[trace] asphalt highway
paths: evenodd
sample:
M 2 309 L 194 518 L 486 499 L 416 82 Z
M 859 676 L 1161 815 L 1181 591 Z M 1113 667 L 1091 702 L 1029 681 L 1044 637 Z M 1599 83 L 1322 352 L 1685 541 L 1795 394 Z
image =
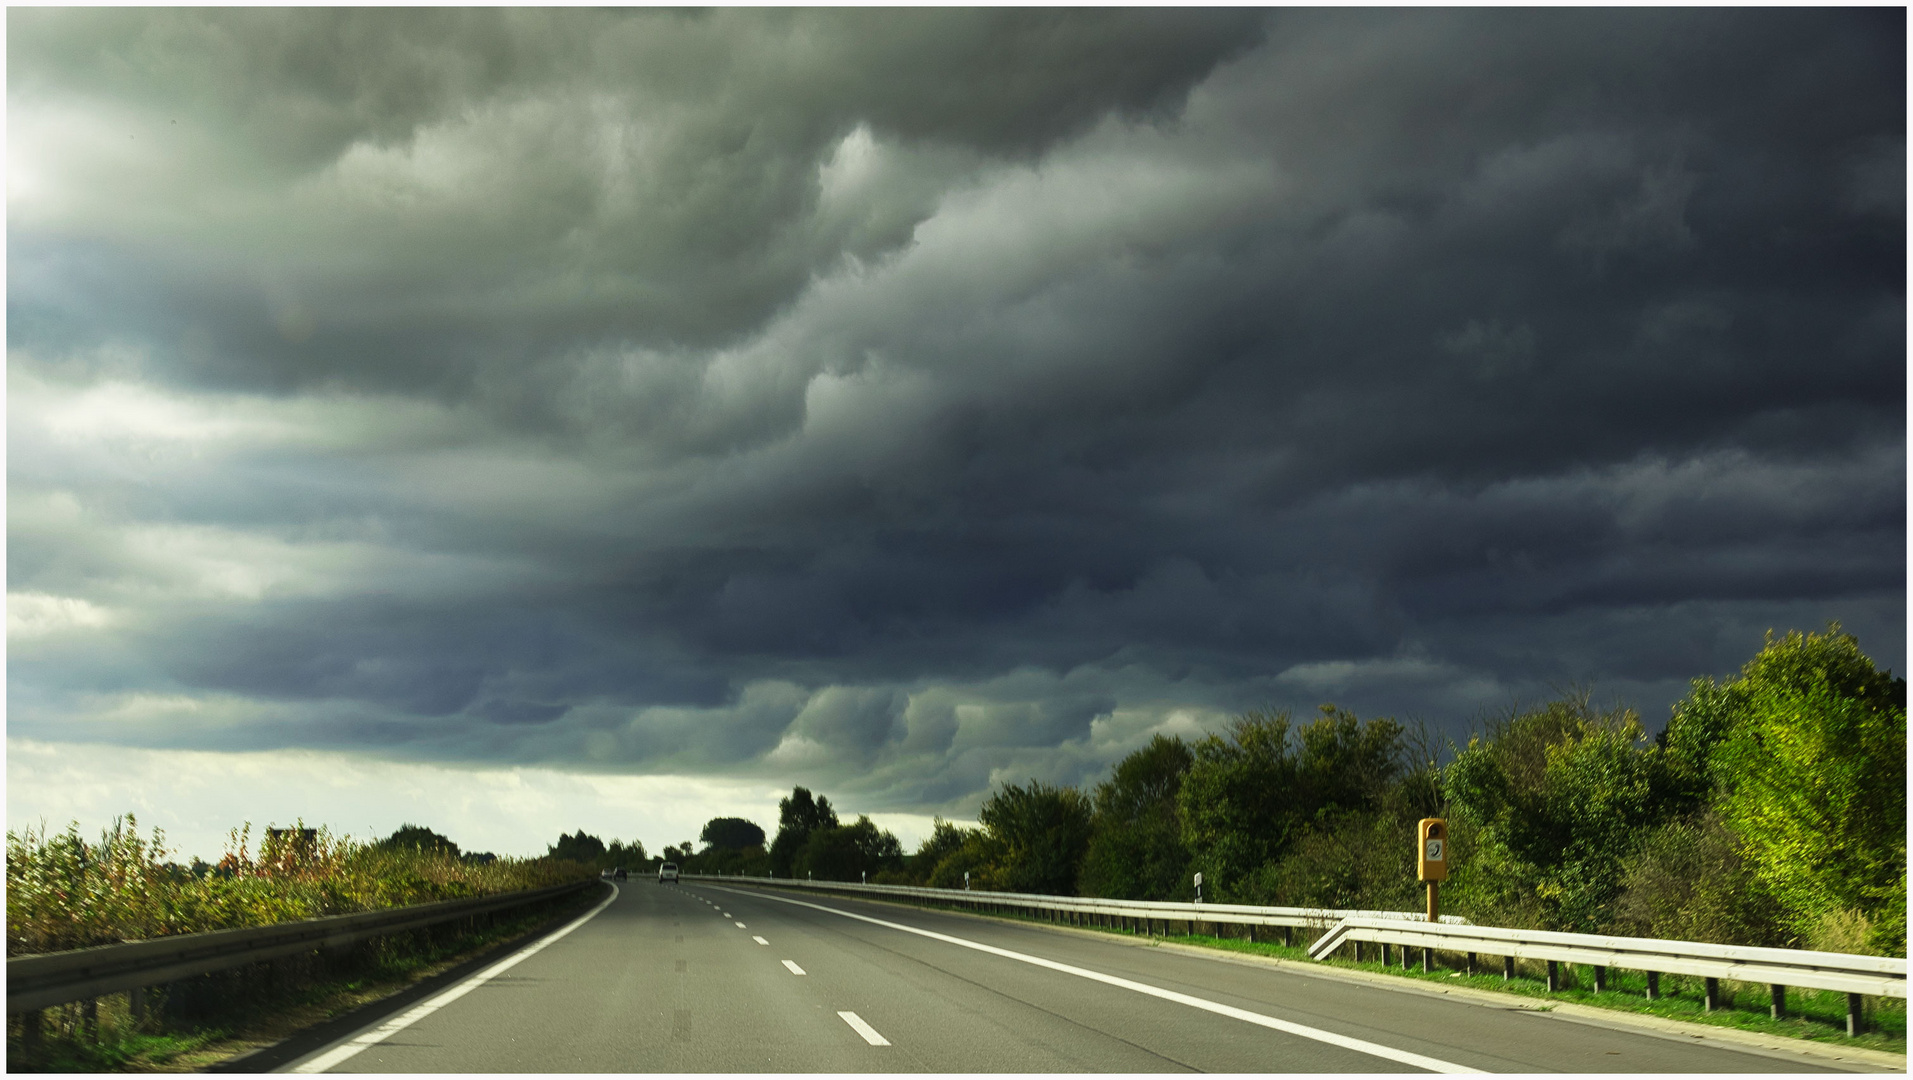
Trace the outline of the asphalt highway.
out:
M 854 900 L 696 882 L 673 885 L 634 879 L 616 888 L 595 911 L 439 994 L 284 1067 L 299 1072 L 1418 1072 L 1814 1072 L 1807 1062 L 1648 1032 L 1598 1026 L 1536 1012 L 1195 955 L 1045 927 Z

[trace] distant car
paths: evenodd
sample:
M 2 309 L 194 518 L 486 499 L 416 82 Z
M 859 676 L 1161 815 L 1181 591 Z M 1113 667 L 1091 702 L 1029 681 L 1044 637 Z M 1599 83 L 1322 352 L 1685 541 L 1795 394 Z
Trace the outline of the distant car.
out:
M 679 869 L 676 863 L 665 862 L 660 865 L 658 879 L 660 883 L 668 881 L 675 883 L 679 880 Z
M 620 881 L 627 880 L 628 876 L 625 868 L 621 866 L 615 869 L 614 874 L 615 878 Z

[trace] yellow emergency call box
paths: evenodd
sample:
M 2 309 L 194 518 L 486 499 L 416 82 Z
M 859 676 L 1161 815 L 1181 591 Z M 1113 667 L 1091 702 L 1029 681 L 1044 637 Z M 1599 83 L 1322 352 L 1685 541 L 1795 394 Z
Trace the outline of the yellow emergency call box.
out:
M 1445 881 L 1448 876 L 1448 829 L 1445 819 L 1435 818 L 1420 819 L 1418 827 L 1418 849 L 1417 854 L 1418 880 L 1426 882 Z

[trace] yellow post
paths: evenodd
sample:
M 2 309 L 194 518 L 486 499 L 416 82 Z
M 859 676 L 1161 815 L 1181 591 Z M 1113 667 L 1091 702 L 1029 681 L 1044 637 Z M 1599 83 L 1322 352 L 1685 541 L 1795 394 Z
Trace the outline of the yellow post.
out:
M 1448 876 L 1448 856 L 1446 823 L 1444 819 L 1430 818 L 1419 821 L 1417 843 L 1417 878 L 1427 883 L 1427 918 L 1430 923 L 1439 922 L 1439 883 Z

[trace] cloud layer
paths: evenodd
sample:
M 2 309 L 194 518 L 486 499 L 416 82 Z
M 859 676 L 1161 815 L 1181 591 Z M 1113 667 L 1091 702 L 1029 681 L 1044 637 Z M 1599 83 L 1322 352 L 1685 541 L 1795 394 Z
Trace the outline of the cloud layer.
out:
M 203 750 L 341 750 L 393 760 L 801 781 L 880 810 L 967 812 L 993 781 L 1091 779 L 1156 730 L 1202 731 L 1244 707 L 1337 703 L 1458 732 L 1483 714 L 1581 682 L 1659 718 L 1693 675 L 1731 673 L 1773 629 L 1842 621 L 1883 665 L 1905 668 L 1905 41 L 1903 11 L 1324 12 L 52 10 L 9 12 L 9 734 L 35 740 Z

